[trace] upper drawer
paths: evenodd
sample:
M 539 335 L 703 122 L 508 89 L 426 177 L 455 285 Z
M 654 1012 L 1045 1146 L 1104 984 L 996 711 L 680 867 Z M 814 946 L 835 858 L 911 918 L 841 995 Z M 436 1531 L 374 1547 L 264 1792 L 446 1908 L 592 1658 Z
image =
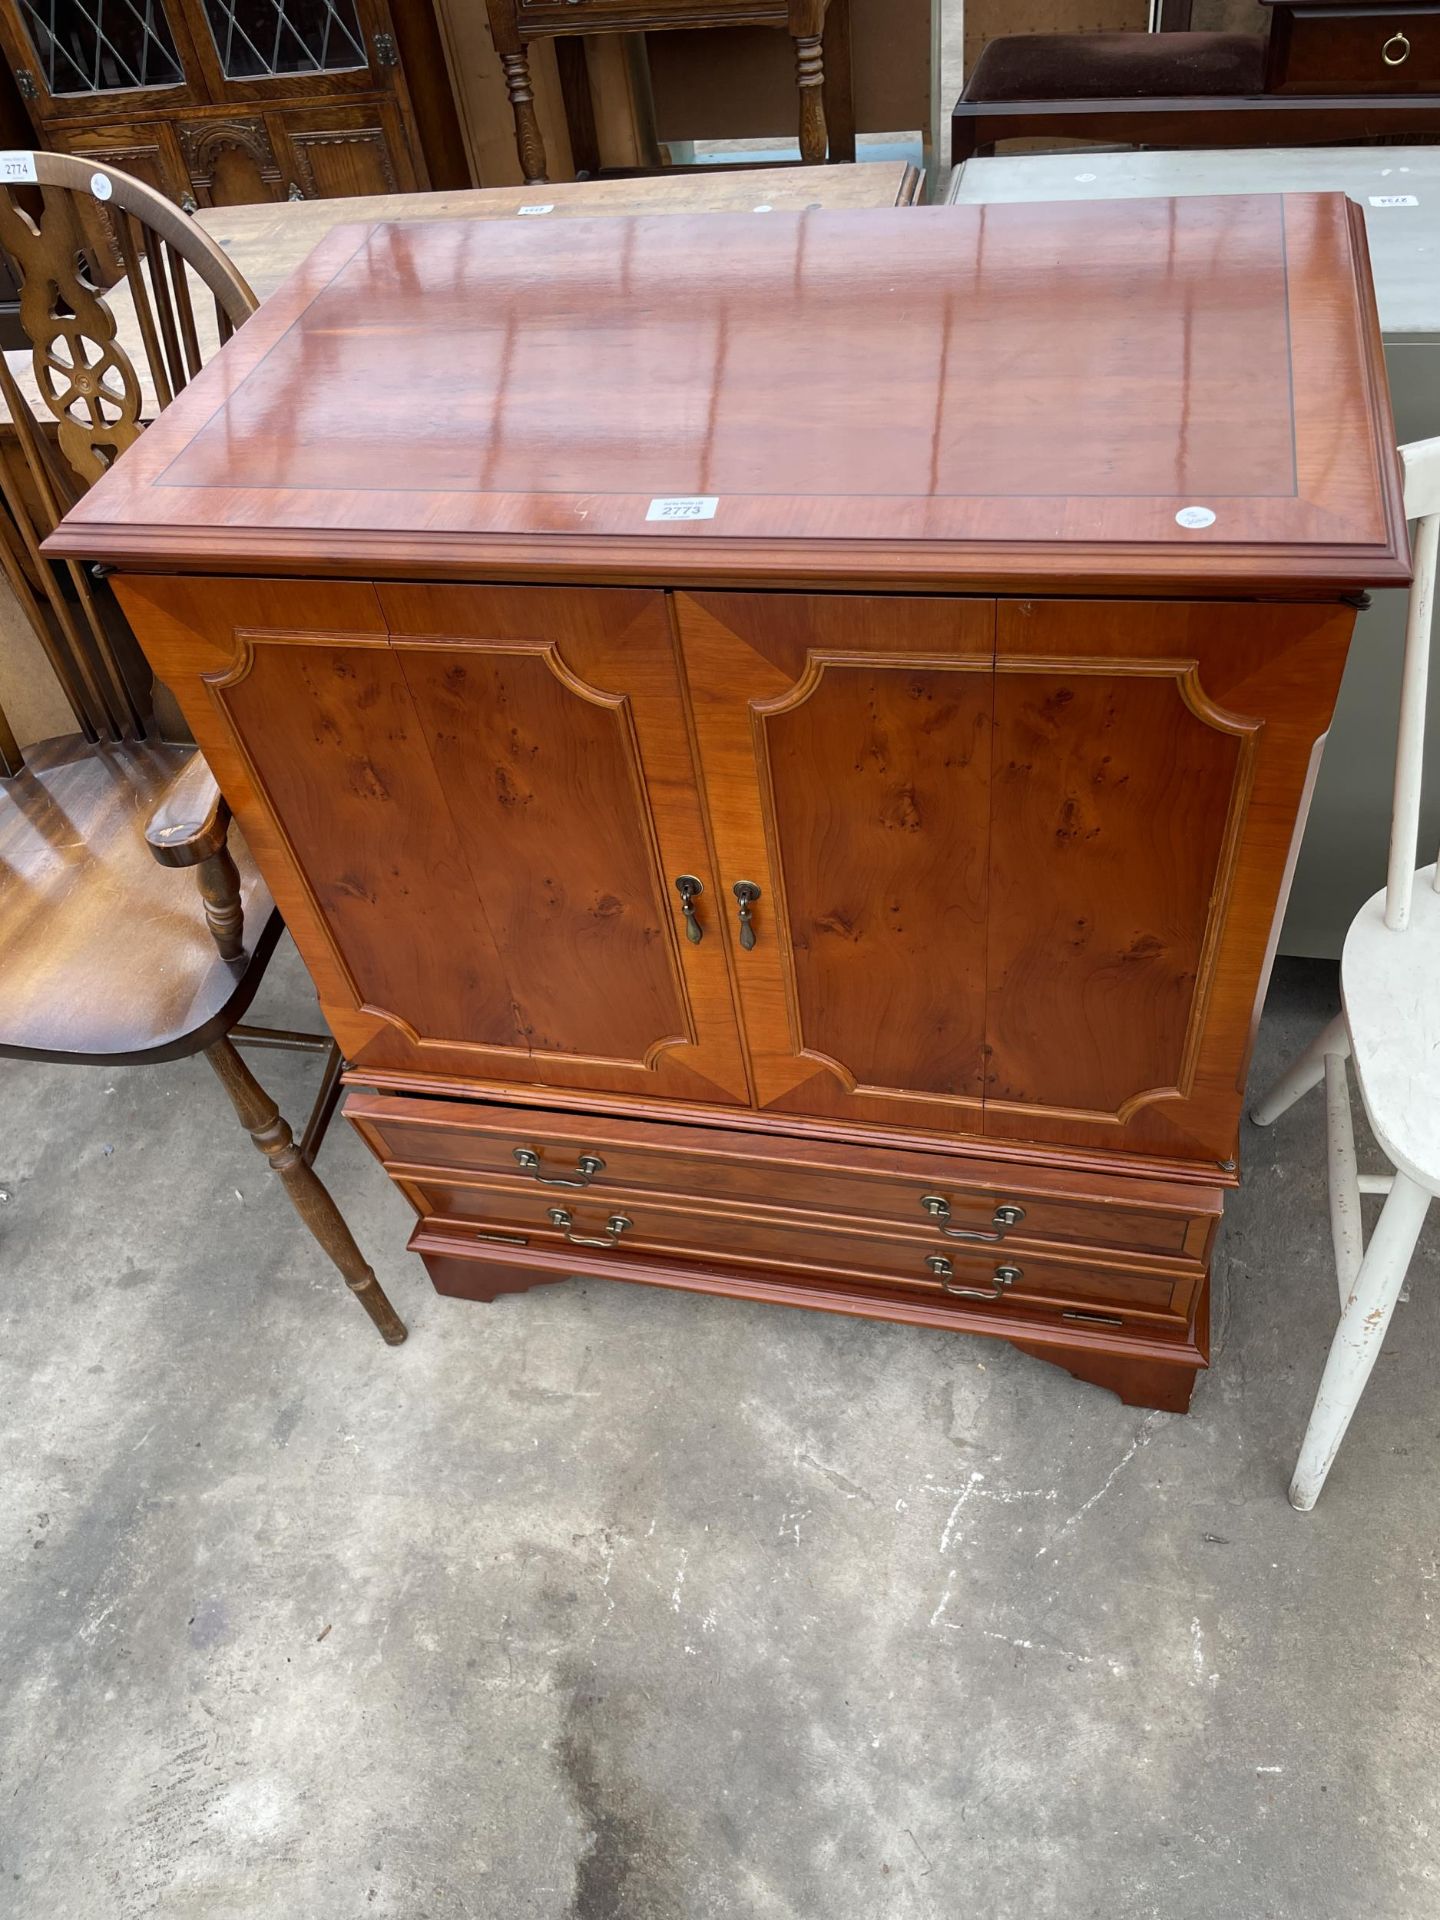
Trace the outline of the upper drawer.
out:
M 352 1092 L 345 1112 L 387 1166 L 508 1176 L 561 1198 L 567 1193 L 651 1192 L 663 1197 L 797 1209 L 821 1223 L 867 1221 L 912 1230 L 938 1248 L 1053 1243 L 1203 1260 L 1222 1204 L 1218 1191 L 1175 1182 L 1088 1176 L 955 1155 L 792 1139 L 757 1133 L 537 1112 L 464 1103 Z
M 1348 11 L 1295 9 L 1287 27 L 1278 16 L 1270 52 L 1268 91 L 1320 94 L 1419 94 L 1440 91 L 1440 11 L 1389 6 Z

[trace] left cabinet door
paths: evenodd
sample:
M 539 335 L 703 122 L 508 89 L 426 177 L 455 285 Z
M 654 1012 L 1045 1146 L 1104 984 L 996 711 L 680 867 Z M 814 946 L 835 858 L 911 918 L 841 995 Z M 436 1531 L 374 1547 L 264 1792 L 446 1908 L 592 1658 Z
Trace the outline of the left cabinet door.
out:
M 441 587 L 129 579 L 120 593 L 159 673 L 175 688 L 310 966 L 336 1034 L 354 1065 L 379 1072 L 608 1092 L 706 1104 L 746 1104 L 748 1094 L 668 613 L 659 591 Z M 692 940 L 675 879 L 699 880 Z

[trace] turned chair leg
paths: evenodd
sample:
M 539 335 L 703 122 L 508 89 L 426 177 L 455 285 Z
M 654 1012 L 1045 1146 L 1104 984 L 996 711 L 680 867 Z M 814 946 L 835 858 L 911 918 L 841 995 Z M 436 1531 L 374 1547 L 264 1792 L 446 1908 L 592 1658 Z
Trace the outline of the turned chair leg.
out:
M 1379 1353 L 1430 1203 L 1430 1193 L 1398 1171 L 1341 1315 L 1314 1404 L 1290 1490 L 1290 1502 L 1298 1511 L 1310 1511 L 1315 1505 Z
M 239 1119 L 282 1182 L 301 1219 L 341 1273 L 388 1345 L 399 1345 L 408 1333 L 358 1248 L 330 1194 L 303 1158 L 276 1104 L 256 1080 L 228 1038 L 220 1038 L 204 1051 L 230 1098 Z

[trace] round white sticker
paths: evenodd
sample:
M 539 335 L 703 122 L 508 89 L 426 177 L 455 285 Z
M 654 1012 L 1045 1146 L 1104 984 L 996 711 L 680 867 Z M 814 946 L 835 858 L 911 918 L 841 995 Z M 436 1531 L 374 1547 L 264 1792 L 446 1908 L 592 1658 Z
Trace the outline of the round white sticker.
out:
M 112 183 L 108 176 L 100 172 L 92 173 L 90 184 L 92 194 L 97 200 L 108 201 L 112 196 L 113 188 Z
M 1175 516 L 1176 523 L 1185 529 L 1206 529 L 1215 523 L 1216 515 L 1214 511 L 1200 506 L 1188 506 L 1177 512 Z

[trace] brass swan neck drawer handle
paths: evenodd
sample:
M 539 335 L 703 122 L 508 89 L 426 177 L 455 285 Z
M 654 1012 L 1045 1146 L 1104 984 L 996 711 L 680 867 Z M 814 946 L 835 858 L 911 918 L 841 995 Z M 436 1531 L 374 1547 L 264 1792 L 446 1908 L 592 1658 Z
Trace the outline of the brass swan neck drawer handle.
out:
M 704 931 L 695 912 L 694 901 L 704 891 L 702 882 L 693 875 L 681 875 L 675 879 L 674 884 L 680 895 L 685 922 L 685 938 L 694 945 L 703 941 Z
M 759 885 L 746 881 L 739 881 L 733 884 L 732 892 L 738 904 L 739 932 L 739 945 L 747 951 L 755 947 L 757 938 L 752 916 L 753 905 L 762 897 Z
M 927 1257 L 925 1265 L 940 1281 L 944 1291 L 953 1296 L 988 1301 L 998 1300 L 1007 1288 L 1016 1284 L 1023 1279 L 1023 1269 L 1013 1264 L 1003 1264 L 995 1267 L 992 1278 L 994 1283 L 992 1289 L 952 1284 L 954 1270 L 953 1263 L 948 1256 L 935 1254 Z
M 578 1177 L 545 1176 L 540 1172 L 541 1163 L 537 1151 L 524 1147 L 516 1147 L 513 1151 L 515 1160 L 522 1171 L 532 1174 L 538 1184 L 575 1189 L 588 1187 L 595 1175 L 604 1169 L 605 1163 L 600 1157 L 591 1153 L 582 1153 L 578 1158 L 576 1172 Z
M 1003 1240 L 1010 1229 L 1020 1224 L 1025 1218 L 1025 1209 L 1009 1202 L 996 1207 L 991 1220 L 998 1231 L 951 1227 L 948 1223 L 951 1213 L 950 1203 L 940 1195 L 930 1194 L 923 1196 L 920 1203 L 924 1211 L 934 1220 L 940 1231 L 948 1237 L 966 1241 L 995 1243 Z
M 1411 44 L 1404 32 L 1397 30 L 1382 46 L 1382 59 L 1387 66 L 1396 67 L 1404 63 L 1411 51 Z
M 570 1210 L 557 1206 L 548 1209 L 548 1218 L 554 1227 L 564 1232 L 567 1242 L 577 1246 L 607 1249 L 617 1245 L 620 1236 L 634 1224 L 629 1217 L 619 1212 L 612 1213 L 606 1223 L 608 1237 L 582 1235 L 573 1231 L 574 1217 Z

